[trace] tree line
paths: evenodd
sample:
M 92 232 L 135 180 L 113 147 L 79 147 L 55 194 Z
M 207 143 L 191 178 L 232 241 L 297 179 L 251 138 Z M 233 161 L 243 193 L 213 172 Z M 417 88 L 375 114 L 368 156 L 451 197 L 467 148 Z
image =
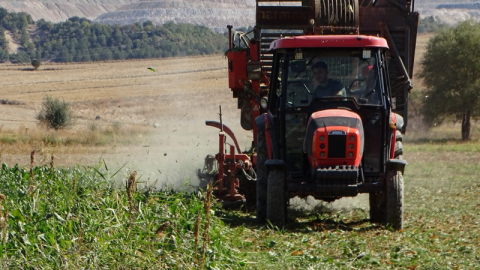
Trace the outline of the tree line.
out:
M 15 62 L 29 62 L 33 59 L 48 60 L 56 62 L 83 62 L 105 60 L 115 60 L 169 57 L 223 53 L 228 47 L 228 37 L 224 34 L 219 34 L 204 26 L 188 24 L 178 24 L 171 22 L 155 27 L 151 21 L 122 26 L 118 25 L 106 25 L 93 22 L 85 18 L 73 17 L 64 22 L 54 23 L 41 19 L 35 22 L 29 14 L 9 12 L 3 8 L 0 8 L 0 62 L 10 61 Z M 8 41 L 5 35 L 5 30 L 9 31 L 14 39 L 16 39 L 21 47 L 18 52 L 8 53 Z
M 422 18 L 419 23 L 418 30 L 419 33 L 430 33 L 437 32 L 440 30 L 450 27 L 447 23 L 442 22 L 440 18 L 432 16 L 428 16 L 423 18 Z

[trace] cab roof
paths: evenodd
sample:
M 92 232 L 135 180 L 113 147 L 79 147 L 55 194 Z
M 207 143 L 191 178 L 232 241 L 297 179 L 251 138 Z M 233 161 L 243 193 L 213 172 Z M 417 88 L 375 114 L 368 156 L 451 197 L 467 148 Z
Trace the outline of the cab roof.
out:
M 297 48 L 383 48 L 388 49 L 388 45 L 385 39 L 380 37 L 360 35 L 312 35 L 310 36 L 303 36 L 289 37 L 276 40 L 270 44 L 270 50 Z

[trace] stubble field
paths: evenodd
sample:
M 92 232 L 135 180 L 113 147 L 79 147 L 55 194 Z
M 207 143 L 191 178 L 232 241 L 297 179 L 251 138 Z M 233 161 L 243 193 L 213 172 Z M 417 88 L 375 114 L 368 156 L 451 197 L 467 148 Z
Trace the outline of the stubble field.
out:
M 208 154 L 214 154 L 218 146 L 217 130 L 204 125 L 205 120 L 219 120 L 219 106 L 222 105 L 224 123 L 230 126 L 238 135 L 242 146 L 249 146 L 252 136 L 239 127 L 239 114 L 226 82 L 225 58 L 218 56 L 172 59 L 60 65 L 43 65 L 36 71 L 32 71 L 30 66 L 0 65 L 0 95 L 6 104 L 0 105 L 0 116 L 2 161 L 10 165 L 16 164 L 25 165 L 30 163 L 29 153 L 36 148 L 39 153 L 49 153 L 42 159 L 48 164 L 52 153 L 58 166 L 90 165 L 97 163 L 101 156 L 110 165 L 127 163 L 127 167 L 134 169 L 154 180 L 175 184 L 195 177 L 196 168 L 203 168 L 203 158 Z M 46 95 L 70 102 L 77 118 L 77 123 L 72 129 L 56 132 L 49 131 L 37 124 L 35 117 Z
M 243 149 L 249 146 L 251 134 L 240 129 L 238 123 L 239 115 L 227 85 L 225 59 L 221 56 L 190 58 L 63 65 L 44 65 L 37 71 L 29 71 L 30 66 L 0 65 L 0 93 L 5 104 L 0 105 L 0 148 L 3 162 L 0 189 L 7 197 L 3 204 L 8 211 L 8 226 L 0 226 L 6 233 L 1 236 L 0 257 L 4 266 L 37 269 L 48 264 L 48 268 L 179 269 L 209 268 L 214 269 L 480 269 L 480 181 L 478 177 L 480 168 L 479 126 L 474 123 L 471 142 L 459 142 L 460 126 L 453 123 L 431 129 L 410 130 L 404 138 L 405 159 L 409 162 L 405 172 L 405 225 L 403 231 L 397 232 L 370 222 L 365 197 L 333 204 L 320 204 L 310 199 L 303 203 L 303 210 L 290 209 L 291 217 L 285 230 L 256 225 L 253 213 L 223 210 L 215 205 L 204 212 L 204 192 L 197 196 L 167 191 L 150 194 L 145 187 L 182 186 L 186 179 L 195 184 L 195 170 L 203 166 L 203 157 L 217 150 L 217 130 L 204 126 L 204 121 L 218 119 L 218 106 L 222 105 L 225 123 L 235 131 Z M 35 115 L 45 94 L 71 102 L 78 119 L 74 129 L 58 132 L 47 131 L 36 124 Z M 111 179 L 124 182 L 135 169 L 141 181 L 134 199 L 137 213 L 130 208 L 127 192 L 108 184 Z M 95 165 L 82 169 L 52 170 L 40 167 L 29 173 L 30 153 L 34 149 L 38 150 L 34 166 L 49 163 L 51 153 L 55 156 L 55 168 L 78 165 Z M 418 46 L 419 60 L 429 36 L 420 36 Z M 207 213 L 212 214 L 209 234 L 204 235 Z M 201 249 L 203 236 L 209 236 L 205 249 Z M 416 81 L 416 90 L 422 90 L 421 81 Z M 199 236 L 200 243 L 195 250 L 195 236 Z M 9 168 L 17 163 L 28 168 Z M 203 250 L 206 258 L 199 262 Z M 200 227 L 195 226 L 200 215 Z

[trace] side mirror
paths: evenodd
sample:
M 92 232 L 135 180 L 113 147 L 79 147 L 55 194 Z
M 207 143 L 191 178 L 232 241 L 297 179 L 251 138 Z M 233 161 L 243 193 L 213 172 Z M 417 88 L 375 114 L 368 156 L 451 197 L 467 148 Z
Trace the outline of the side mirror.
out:
M 293 71 L 295 73 L 299 73 L 305 71 L 306 67 L 306 63 L 305 60 L 295 60 L 297 61 L 292 61 L 290 64 L 291 71 Z

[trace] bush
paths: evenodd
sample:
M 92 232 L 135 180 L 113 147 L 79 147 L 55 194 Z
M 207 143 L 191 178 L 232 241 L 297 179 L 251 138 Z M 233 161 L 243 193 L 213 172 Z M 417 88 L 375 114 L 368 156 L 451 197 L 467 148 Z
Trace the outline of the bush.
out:
M 48 127 L 56 130 L 66 128 L 72 126 L 74 123 L 74 117 L 73 113 L 70 108 L 69 104 L 64 101 L 60 101 L 59 99 L 54 99 L 50 96 L 46 96 L 42 104 L 41 111 L 37 114 L 36 118 L 40 121 L 40 123 L 44 124 Z
M 34 58 L 31 62 L 31 64 L 34 68 L 36 70 L 40 67 L 41 63 L 39 60 L 35 59 Z

